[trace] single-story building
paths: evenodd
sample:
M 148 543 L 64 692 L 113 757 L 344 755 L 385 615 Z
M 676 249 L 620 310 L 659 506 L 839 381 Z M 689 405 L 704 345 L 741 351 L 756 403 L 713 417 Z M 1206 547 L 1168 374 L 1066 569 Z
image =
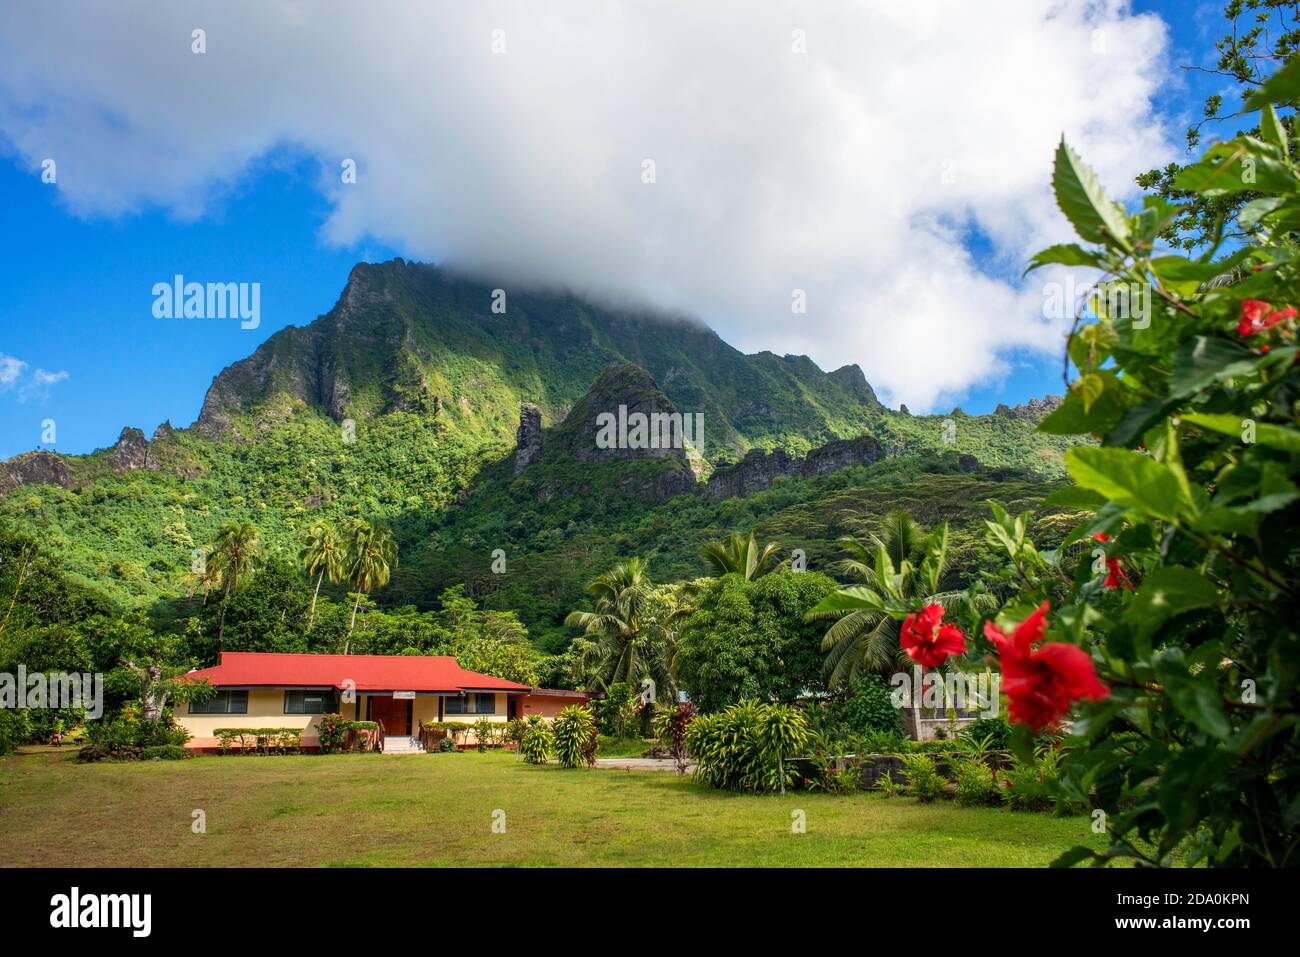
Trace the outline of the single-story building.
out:
M 398 749 L 415 748 L 421 723 L 448 722 L 506 721 L 535 714 L 550 718 L 567 705 L 585 703 L 591 696 L 583 692 L 537 688 L 465 670 L 453 657 L 222 652 L 219 665 L 190 672 L 188 678 L 206 680 L 217 692 L 207 702 L 175 705 L 174 719 L 192 735 L 186 747 L 195 750 L 211 750 L 220 746 L 215 731 L 220 728 L 302 728 L 302 747 L 308 751 L 319 747 L 319 716 L 334 713 L 352 720 L 381 722 L 385 737 Z

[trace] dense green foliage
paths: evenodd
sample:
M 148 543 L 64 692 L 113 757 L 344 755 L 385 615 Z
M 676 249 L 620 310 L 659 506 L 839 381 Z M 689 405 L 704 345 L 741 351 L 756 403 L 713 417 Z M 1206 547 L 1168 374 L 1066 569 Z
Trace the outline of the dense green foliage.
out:
M 528 728 L 520 744 L 520 751 L 525 762 L 531 764 L 545 764 L 550 758 L 554 750 L 555 742 L 553 731 L 549 725 L 539 723 Z
M 590 767 L 595 761 L 598 749 L 598 732 L 595 719 L 590 709 L 579 705 L 574 705 L 565 708 L 555 717 L 551 730 L 554 738 L 554 749 L 561 766 L 568 768 Z
M 1175 859 L 1235 866 L 1294 866 L 1300 846 L 1300 655 L 1297 524 L 1300 512 L 1300 381 L 1296 340 L 1300 279 L 1292 230 L 1300 215 L 1300 173 L 1292 141 L 1269 102 L 1292 103 L 1300 97 L 1300 61 L 1291 61 L 1246 105 L 1261 111 L 1260 134 L 1217 144 L 1175 179 L 1179 187 L 1208 198 L 1258 193 L 1241 211 L 1259 226 L 1249 243 L 1224 251 L 1215 235 L 1201 260 L 1155 255 L 1155 241 L 1179 211 L 1157 197 L 1132 216 L 1108 200 L 1087 168 L 1062 143 L 1057 158 L 1057 201 L 1089 246 L 1054 247 L 1039 254 L 1034 263 L 1091 264 L 1104 272 L 1098 318 L 1079 324 L 1068 347 L 1079 376 L 1062 407 L 1042 423 L 1045 430 L 1099 434 L 1104 447 L 1073 449 L 1066 460 L 1077 486 L 1060 494 L 1088 513 L 1066 541 L 1093 541 L 1095 554 L 1073 562 L 1035 545 L 1024 524 L 999 511 L 988 527 L 1007 561 L 1004 579 L 1018 586 L 1002 620 L 1016 622 L 1041 603 L 1052 609 L 1044 649 L 1076 644 L 1090 650 L 1107 694 L 1082 706 L 1061 771 L 1062 795 L 1103 810 L 1112 847 L 1104 856 L 1082 847 L 1064 860 L 1103 862 L 1118 855 L 1162 865 Z M 1146 287 L 1151 305 L 1149 320 L 1115 307 L 1111 289 Z M 1023 724 L 1012 741 L 1030 762 Z M 1033 801 L 1033 767 L 1021 773 Z
M 834 581 L 821 573 L 782 571 L 750 581 L 731 573 L 709 583 L 695 601 L 695 608 L 682 629 L 676 667 L 700 710 L 710 712 L 742 699 L 769 700 L 791 703 L 801 696 L 824 689 L 823 658 L 820 649 L 825 627 L 804 621 L 805 612 L 836 587 Z
M 729 790 L 758 792 L 782 790 L 795 781 L 795 774 L 783 761 L 784 757 L 798 753 L 809 740 L 807 724 L 801 712 L 786 705 L 761 703 L 751 700 L 744 700 L 715 713 L 695 716 L 688 724 L 684 735 L 687 748 L 696 760 L 695 776 L 711 786 Z

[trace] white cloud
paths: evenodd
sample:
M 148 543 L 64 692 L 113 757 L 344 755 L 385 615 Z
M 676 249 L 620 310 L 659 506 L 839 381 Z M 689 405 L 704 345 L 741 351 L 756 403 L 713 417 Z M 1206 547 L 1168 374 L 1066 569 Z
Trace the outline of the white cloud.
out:
M 1151 108 L 1167 45 L 1164 24 L 1117 1 L 1065 5 L 1057 0 L 911 3 L 567 2 L 542 3 L 144 5 L 135 17 L 116 6 L 19 5 L 0 38 L 0 133 L 33 170 L 46 156 L 58 159 L 58 186 L 71 208 L 85 215 L 117 214 L 156 205 L 196 217 L 285 143 L 306 149 L 322 162 L 321 186 L 335 205 L 323 237 L 344 245 L 375 237 L 417 258 L 441 261 L 509 283 L 546 282 L 605 296 L 635 298 L 699 315 L 740 348 L 808 353 L 825 368 L 858 361 L 884 397 L 919 410 L 951 402 L 972 385 L 997 381 L 1012 353 L 1058 350 L 1061 325 L 1041 318 L 1041 279 L 1025 289 L 1017 278 L 1027 253 L 1069 235 L 1048 190 L 1052 152 L 1063 131 L 1116 195 L 1132 195 L 1132 175 L 1171 159 L 1174 150 Z M 790 314 L 791 290 L 807 290 L 809 313 Z M 358 183 L 339 184 L 339 163 L 356 159 Z M 189 50 L 194 27 L 207 31 L 207 54 Z M 658 166 L 655 185 L 640 182 L 647 157 Z M 963 240 L 978 234 L 984 254 L 973 259 Z M 807 53 L 792 53 L 794 30 L 805 31 Z M 491 52 L 495 29 L 504 30 L 506 53 Z
M 67 379 L 69 375 L 67 371 L 50 372 L 38 367 L 28 375 L 29 364 L 21 359 L 0 353 L 0 395 L 16 389 L 18 400 L 23 403 L 31 399 L 43 399 L 48 397 L 53 386 Z
M 14 357 L 0 353 L 0 393 L 8 391 L 17 384 L 27 366 L 27 363 Z

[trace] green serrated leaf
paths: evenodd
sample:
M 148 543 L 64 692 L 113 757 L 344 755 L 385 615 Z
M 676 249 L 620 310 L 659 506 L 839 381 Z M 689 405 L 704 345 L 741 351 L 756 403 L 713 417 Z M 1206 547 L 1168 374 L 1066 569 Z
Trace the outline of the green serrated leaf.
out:
M 1121 506 L 1166 521 L 1175 521 L 1193 512 L 1193 504 L 1187 497 L 1174 471 L 1167 466 L 1141 453 L 1125 449 L 1075 447 L 1066 453 L 1066 467 L 1079 486 L 1095 491 Z
M 1271 104 L 1265 104 L 1261 111 L 1260 132 L 1263 140 L 1280 148 L 1284 156 L 1289 155 L 1286 133 L 1277 116 L 1276 112 Z
M 1254 372 L 1260 358 L 1243 346 L 1219 337 L 1196 336 L 1181 345 L 1175 355 L 1169 390 L 1170 398 L 1180 398 L 1189 396 L 1215 381 L 1221 381 L 1237 375 L 1246 375 Z
M 1098 253 L 1086 249 L 1076 244 L 1057 244 L 1040 251 L 1031 258 L 1029 266 L 1025 269 L 1025 274 L 1033 270 L 1047 265 L 1086 266 L 1101 269 L 1105 263 Z
M 1109 199 L 1095 174 L 1066 143 L 1063 137 L 1056 153 L 1053 175 L 1053 186 L 1058 206 L 1080 236 L 1087 241 L 1101 243 L 1112 240 L 1127 250 L 1130 225 L 1123 208 Z
M 1266 81 L 1246 102 L 1246 110 L 1259 109 L 1269 104 L 1286 104 L 1300 98 L 1300 59 L 1292 59 Z

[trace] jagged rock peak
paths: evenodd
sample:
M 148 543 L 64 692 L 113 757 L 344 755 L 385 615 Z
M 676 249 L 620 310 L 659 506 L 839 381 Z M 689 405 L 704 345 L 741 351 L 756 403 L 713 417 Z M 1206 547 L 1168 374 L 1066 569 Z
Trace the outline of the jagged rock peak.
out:
M 118 440 L 110 452 L 110 464 L 115 470 L 122 471 L 132 470 L 146 467 L 148 463 L 148 443 L 142 430 L 128 426 L 123 428 Z
M 620 363 L 606 367 L 588 391 L 575 405 L 556 432 L 556 444 L 577 460 L 589 462 L 652 458 L 674 458 L 687 462 L 687 443 L 698 448 L 703 443 L 702 428 L 703 416 L 680 412 L 646 370 L 632 363 Z

